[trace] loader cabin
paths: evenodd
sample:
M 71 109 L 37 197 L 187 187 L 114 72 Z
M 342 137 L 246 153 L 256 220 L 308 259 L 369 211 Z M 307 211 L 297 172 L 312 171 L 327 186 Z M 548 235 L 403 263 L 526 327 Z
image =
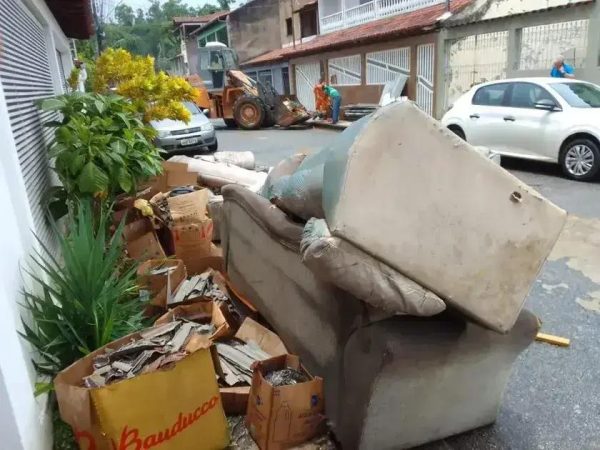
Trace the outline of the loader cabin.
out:
M 236 52 L 222 43 L 218 42 L 208 42 L 205 47 L 199 48 L 198 67 L 198 73 L 202 79 L 208 91 L 223 90 L 225 83 L 225 74 L 227 70 L 233 70 L 238 69 L 238 60 Z

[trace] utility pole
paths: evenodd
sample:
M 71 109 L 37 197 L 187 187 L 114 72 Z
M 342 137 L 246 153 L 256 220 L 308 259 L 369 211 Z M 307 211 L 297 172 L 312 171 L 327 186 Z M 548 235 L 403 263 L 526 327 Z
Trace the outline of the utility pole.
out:
M 99 18 L 97 7 L 97 0 L 92 0 L 92 10 L 95 28 L 96 38 L 97 42 L 96 57 L 102 52 L 103 42 L 103 29 L 100 17 Z
M 293 0 L 290 0 L 291 18 L 292 37 L 293 43 L 293 47 L 295 50 L 296 45 L 294 21 L 294 7 Z

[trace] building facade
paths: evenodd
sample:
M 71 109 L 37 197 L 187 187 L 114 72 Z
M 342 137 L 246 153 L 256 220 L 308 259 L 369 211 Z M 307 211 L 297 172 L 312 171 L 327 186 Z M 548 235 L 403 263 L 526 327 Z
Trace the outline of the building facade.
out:
M 526 2 L 515 0 L 484 1 L 477 0 L 458 14 L 448 20 L 439 35 L 438 56 L 439 61 L 437 78 L 444 81 L 437 86 L 437 104 L 435 116 L 440 118 L 458 97 L 474 85 L 482 82 L 505 78 L 548 76 L 556 56 L 560 54 L 566 57 L 566 62 L 574 67 L 577 79 L 600 83 L 600 34 L 597 30 L 600 25 L 600 3 L 587 0 L 530 0 Z
M 453 0 L 449 2 L 437 0 L 376 0 L 365 2 L 350 0 L 318 1 L 319 26 L 320 34 L 313 38 L 260 56 L 248 62 L 249 66 L 263 65 L 269 62 L 288 62 L 290 66 L 290 82 L 293 91 L 308 109 L 315 109 L 313 88 L 321 79 L 325 79 L 342 93 L 342 106 L 360 103 L 378 103 L 385 84 L 401 75 L 408 76 L 405 94 L 427 112 L 433 114 L 436 108 L 436 76 L 438 31 L 443 21 L 469 4 L 471 0 Z
M 229 45 L 229 40 L 227 24 L 227 17 L 230 11 L 220 11 L 210 15 L 193 17 L 173 17 L 174 32 L 177 36 L 180 42 L 180 51 L 178 55 L 171 60 L 170 65 L 169 74 L 183 76 L 192 74 L 197 72 L 199 48 L 204 47 L 207 42 L 219 42 Z
M 55 246 L 41 201 L 43 193 L 52 184 L 52 176 L 48 165 L 47 148 L 51 138 L 49 130 L 41 126 L 46 117 L 36 106 L 37 100 L 63 93 L 65 89 L 65 78 L 73 67 L 68 37 L 88 39 L 92 32 L 90 5 L 87 0 L 0 0 L 0 140 L 3 146 L 0 156 L 0 195 L 4 210 L 0 239 L 1 257 L 0 309 L 0 424 L 1 448 L 16 450 L 39 450 L 52 448 L 51 427 L 45 396 L 34 397 L 34 388 L 37 376 L 31 362 L 33 356 L 30 347 L 19 336 L 22 311 L 20 307 L 22 288 L 31 284 L 22 270 L 27 266 L 29 256 L 39 245 L 34 237 L 33 232 L 47 245 Z

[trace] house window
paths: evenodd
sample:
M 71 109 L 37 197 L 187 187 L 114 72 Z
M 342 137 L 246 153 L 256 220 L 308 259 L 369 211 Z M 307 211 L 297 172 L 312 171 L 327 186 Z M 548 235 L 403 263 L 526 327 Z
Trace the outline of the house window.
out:
M 565 56 L 566 62 L 575 67 L 583 68 L 587 52 L 587 43 L 589 20 L 585 19 L 523 28 L 521 32 L 521 44 L 519 70 L 550 70 L 554 58 L 560 54 Z
M 328 63 L 329 75 L 331 84 L 338 85 L 361 85 L 362 76 L 361 55 L 355 55 L 349 56 L 329 59 Z
M 287 18 L 286 21 L 286 32 L 287 36 L 292 36 L 293 34 L 293 25 L 292 18 Z
M 272 72 L 269 68 L 268 70 L 262 70 L 258 71 L 257 77 L 257 81 L 266 86 L 273 86 Z
M 302 38 L 315 35 L 317 34 L 317 11 L 314 7 L 310 9 L 306 9 L 300 12 L 301 34 Z

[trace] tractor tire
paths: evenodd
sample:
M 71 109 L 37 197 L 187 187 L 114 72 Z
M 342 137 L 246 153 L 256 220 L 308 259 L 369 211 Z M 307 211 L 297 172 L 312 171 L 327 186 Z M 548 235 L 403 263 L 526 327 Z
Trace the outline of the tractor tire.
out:
M 226 119 L 223 119 L 227 128 L 232 129 L 237 128 L 237 123 L 235 119 L 230 119 L 224 118 Z
M 260 129 L 266 116 L 265 106 L 260 98 L 248 95 L 243 95 L 236 100 L 233 107 L 233 115 L 238 126 L 243 129 L 250 130 Z

